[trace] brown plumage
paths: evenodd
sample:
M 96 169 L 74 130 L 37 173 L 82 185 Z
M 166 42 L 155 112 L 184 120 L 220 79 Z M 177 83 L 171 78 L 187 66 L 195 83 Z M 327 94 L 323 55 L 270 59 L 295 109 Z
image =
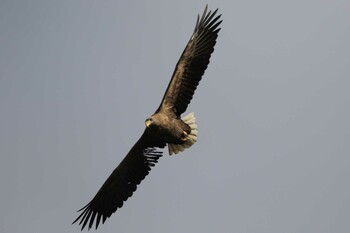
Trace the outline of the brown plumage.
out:
M 167 145 L 178 153 L 177 145 L 183 145 L 187 148 L 195 142 L 197 133 L 195 120 L 193 115 L 181 119 L 181 114 L 185 112 L 202 77 L 209 63 L 210 56 L 214 50 L 214 46 L 220 29 L 218 27 L 222 21 L 219 21 L 221 15 L 215 17 L 217 10 L 207 12 L 207 5 L 203 15 L 197 18 L 195 29 L 190 39 L 177 64 L 161 103 L 155 114 L 146 120 L 146 128 L 143 134 L 126 156 L 108 178 L 94 197 L 86 206 L 79 210 L 81 213 L 73 223 L 78 222 L 82 225 L 82 230 L 87 225 L 89 230 L 95 222 L 96 230 L 102 219 L 102 223 L 114 213 L 117 209 L 122 207 L 123 203 L 130 197 L 136 189 L 138 184 L 146 177 L 151 169 L 163 154 L 155 148 L 163 148 Z M 170 154 L 173 152 L 169 149 Z

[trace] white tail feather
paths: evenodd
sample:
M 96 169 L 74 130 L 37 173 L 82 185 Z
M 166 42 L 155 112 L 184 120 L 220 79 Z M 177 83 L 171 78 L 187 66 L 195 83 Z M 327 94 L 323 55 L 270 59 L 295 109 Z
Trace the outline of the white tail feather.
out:
M 191 130 L 190 134 L 188 135 L 187 136 L 188 140 L 183 144 L 168 144 L 169 155 L 176 154 L 183 151 L 187 148 L 191 147 L 197 140 L 197 136 L 198 132 L 197 127 L 196 120 L 193 112 L 192 112 L 187 115 L 181 118 L 184 122 L 190 126 Z

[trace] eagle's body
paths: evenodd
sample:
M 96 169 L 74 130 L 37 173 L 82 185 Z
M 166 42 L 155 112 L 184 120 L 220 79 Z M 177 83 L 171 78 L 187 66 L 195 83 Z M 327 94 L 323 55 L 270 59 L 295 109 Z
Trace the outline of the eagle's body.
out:
M 163 148 L 168 145 L 170 155 L 174 153 L 178 153 L 191 146 L 197 141 L 197 126 L 193 112 L 184 117 L 180 117 L 186 110 L 201 79 L 203 74 L 209 63 L 210 56 L 214 50 L 216 39 L 220 30 L 219 26 L 222 21 L 219 21 L 220 15 L 215 17 L 217 10 L 207 12 L 207 6 L 201 18 L 198 17 L 195 29 L 190 39 L 177 64 L 170 82 L 159 107 L 155 113 L 145 121 L 146 127 L 145 131 L 126 156 L 105 182 L 92 200 L 86 206 L 81 209 L 82 213 L 78 217 L 73 223 L 78 222 L 82 225 L 82 229 L 88 224 L 89 230 L 95 221 L 97 227 L 102 219 L 103 224 L 117 209 L 122 207 L 123 203 L 130 197 L 144 178 L 162 155 L 162 153 L 155 148 Z
M 159 139 L 164 141 L 165 143 L 178 144 L 182 144 L 185 142 L 184 131 L 186 134 L 190 134 L 191 130 L 190 126 L 186 124 L 183 120 L 179 119 L 172 114 L 168 114 L 161 112 L 153 115 L 145 121 L 148 125 L 147 121 L 149 120 L 149 125 L 146 129 L 152 136 Z

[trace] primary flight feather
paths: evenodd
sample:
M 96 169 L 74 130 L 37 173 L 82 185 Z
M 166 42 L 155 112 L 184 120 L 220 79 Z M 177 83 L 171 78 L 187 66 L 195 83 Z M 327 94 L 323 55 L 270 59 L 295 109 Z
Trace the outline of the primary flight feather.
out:
M 181 118 L 181 114 L 185 112 L 202 77 L 208 65 L 220 30 L 219 26 L 221 22 L 220 15 L 216 16 L 217 10 L 208 12 L 206 6 L 202 16 L 197 18 L 195 29 L 190 39 L 177 64 L 169 84 L 159 107 L 155 113 L 145 121 L 146 129 L 140 138 L 122 161 L 107 179 L 95 196 L 86 206 L 79 210 L 81 213 L 73 223 L 78 222 L 82 225 L 82 231 L 86 225 L 90 229 L 94 223 L 96 228 L 114 213 L 117 209 L 122 207 L 123 203 L 130 197 L 136 189 L 138 184 L 146 177 L 151 169 L 162 155 L 162 152 L 156 149 L 168 146 L 169 154 L 176 154 L 193 145 L 197 139 L 197 126 L 193 112 Z

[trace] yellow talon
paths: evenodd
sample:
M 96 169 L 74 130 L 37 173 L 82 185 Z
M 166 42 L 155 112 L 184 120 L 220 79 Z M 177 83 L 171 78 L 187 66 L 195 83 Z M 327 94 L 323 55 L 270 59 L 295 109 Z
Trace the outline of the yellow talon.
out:
M 183 131 L 183 133 L 181 137 L 182 142 L 183 141 L 187 141 L 188 138 L 187 137 L 188 135 L 186 131 Z

